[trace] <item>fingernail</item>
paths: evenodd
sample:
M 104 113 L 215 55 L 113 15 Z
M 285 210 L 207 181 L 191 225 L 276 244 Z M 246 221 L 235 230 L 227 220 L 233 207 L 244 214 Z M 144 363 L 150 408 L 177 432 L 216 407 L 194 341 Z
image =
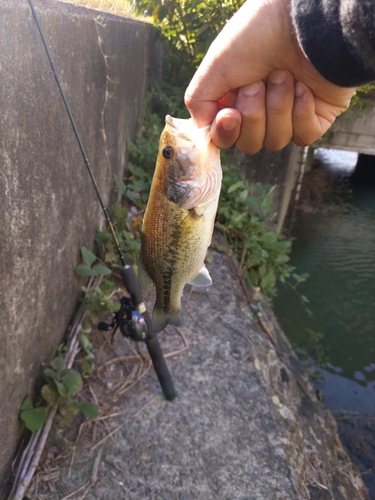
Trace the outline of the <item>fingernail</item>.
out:
M 296 82 L 295 87 L 295 97 L 302 97 L 305 92 L 305 85 L 301 82 Z
M 280 84 L 284 83 L 286 80 L 288 75 L 288 71 L 284 70 L 275 70 L 277 71 L 273 71 L 272 76 L 271 74 L 270 78 L 273 83 Z
M 223 128 L 224 129 L 228 131 L 235 129 L 238 124 L 238 119 L 234 117 L 230 116 L 227 116 L 222 118 L 222 124 L 221 124 Z
M 255 82 L 255 83 L 247 85 L 241 88 L 241 90 L 244 94 L 248 96 L 252 96 L 258 93 L 261 87 L 261 82 Z

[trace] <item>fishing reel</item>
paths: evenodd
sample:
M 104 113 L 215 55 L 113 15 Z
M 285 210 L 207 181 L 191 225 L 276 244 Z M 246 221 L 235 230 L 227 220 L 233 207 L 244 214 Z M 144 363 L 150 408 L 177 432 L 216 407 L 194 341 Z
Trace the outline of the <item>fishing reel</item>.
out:
M 99 330 L 109 331 L 113 329 L 113 337 L 119 327 L 123 336 L 130 338 L 135 341 L 147 341 L 153 336 L 151 332 L 150 323 L 139 287 L 137 278 L 132 267 L 128 265 L 124 265 L 121 269 L 120 272 L 125 288 L 130 293 L 130 298 L 126 297 L 121 297 L 120 308 L 115 314 L 111 323 L 100 322 L 98 326 Z
M 148 337 L 148 325 L 143 315 L 139 311 L 135 309 L 131 298 L 125 297 L 121 297 L 120 308 L 114 315 L 112 322 L 109 323 L 102 321 L 98 324 L 98 330 L 107 331 L 113 330 L 112 339 L 118 329 L 119 328 L 122 335 L 136 341 L 146 341 Z
M 176 397 L 176 393 L 156 334 L 152 331 L 151 324 L 139 287 L 137 278 L 132 267 L 128 265 L 124 265 L 120 271 L 123 282 L 126 289 L 130 295 L 130 298 L 123 296 L 120 302 L 120 309 L 115 313 L 111 323 L 101 321 L 98 325 L 98 329 L 108 331 L 113 330 L 112 339 L 118 328 L 119 328 L 123 336 L 127 337 L 135 341 L 144 341 L 146 345 L 156 373 L 162 388 L 165 398 L 170 401 Z

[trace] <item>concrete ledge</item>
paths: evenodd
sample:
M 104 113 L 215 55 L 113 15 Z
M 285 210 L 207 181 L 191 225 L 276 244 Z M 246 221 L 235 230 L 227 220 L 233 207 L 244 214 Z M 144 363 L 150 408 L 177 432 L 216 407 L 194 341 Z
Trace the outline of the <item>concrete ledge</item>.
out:
M 22 400 L 34 387 L 43 363 L 51 358 L 55 345 L 59 343 L 77 304 L 80 285 L 72 273 L 79 260 L 79 247 L 92 245 L 95 228 L 100 221 L 100 209 L 43 46 L 27 1 L 3 0 L 0 6 L 0 67 L 1 71 L 0 96 L 0 201 L 2 209 L 2 220 L 0 226 L 0 379 L 1 420 L 0 431 L 0 491 L 4 483 L 21 430 L 18 415 Z M 141 22 L 102 14 L 99 25 L 95 20 L 100 13 L 51 0 L 34 0 L 37 10 L 84 144 L 106 203 L 109 199 L 114 173 L 121 176 L 126 162 L 126 138 L 135 136 L 141 115 L 146 74 L 150 59 L 152 27 Z M 109 83 L 108 89 L 112 96 L 105 105 L 107 75 L 120 82 L 116 85 Z M 102 49 L 109 58 L 106 65 L 99 43 L 99 36 L 102 40 Z M 102 128 L 104 123 L 106 141 Z

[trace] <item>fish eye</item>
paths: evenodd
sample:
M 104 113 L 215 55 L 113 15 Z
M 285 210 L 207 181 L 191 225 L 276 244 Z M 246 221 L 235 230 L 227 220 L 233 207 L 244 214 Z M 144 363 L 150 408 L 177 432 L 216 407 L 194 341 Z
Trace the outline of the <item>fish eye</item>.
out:
M 165 159 L 169 159 L 173 156 L 174 152 L 173 148 L 169 146 L 166 146 L 163 150 L 162 154 Z

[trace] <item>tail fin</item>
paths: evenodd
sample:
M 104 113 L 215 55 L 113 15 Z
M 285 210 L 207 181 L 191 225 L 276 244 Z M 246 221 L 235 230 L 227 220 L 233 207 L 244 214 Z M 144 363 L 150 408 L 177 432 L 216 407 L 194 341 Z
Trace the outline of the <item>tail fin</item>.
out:
M 152 316 L 152 331 L 155 333 L 162 331 L 169 323 L 175 326 L 181 326 L 183 323 L 183 314 L 181 309 L 176 312 L 170 313 L 166 313 L 161 310 L 158 310 L 154 308 Z

